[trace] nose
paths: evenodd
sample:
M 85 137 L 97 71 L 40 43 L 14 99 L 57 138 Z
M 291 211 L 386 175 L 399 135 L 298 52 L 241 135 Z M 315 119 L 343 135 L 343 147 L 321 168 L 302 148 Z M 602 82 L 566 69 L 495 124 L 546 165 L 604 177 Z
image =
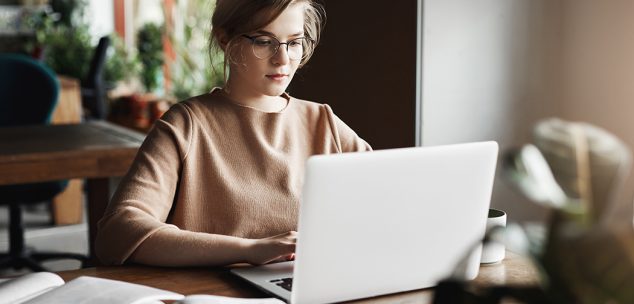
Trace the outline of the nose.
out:
M 280 44 L 277 51 L 273 57 L 271 57 L 273 64 L 278 65 L 285 65 L 289 63 L 290 62 L 290 58 L 288 52 L 288 44 Z

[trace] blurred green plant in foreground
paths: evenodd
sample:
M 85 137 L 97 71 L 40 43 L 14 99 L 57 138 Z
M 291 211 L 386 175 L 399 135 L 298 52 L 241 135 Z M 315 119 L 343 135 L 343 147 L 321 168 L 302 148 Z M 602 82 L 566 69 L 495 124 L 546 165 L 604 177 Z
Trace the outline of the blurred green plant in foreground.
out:
M 634 291 L 631 287 L 634 283 L 634 228 L 632 224 L 632 213 L 628 219 L 619 223 L 610 212 L 619 208 L 618 195 L 631 168 L 631 152 L 621 140 L 604 130 L 586 123 L 569 122 L 558 119 L 548 119 L 537 124 L 534 130 L 534 145 L 528 144 L 506 156 L 504 165 L 509 178 L 525 196 L 533 202 L 549 208 L 552 212 L 548 228 L 548 234 L 544 245 L 534 253 L 543 275 L 543 289 L 549 303 L 634 303 Z

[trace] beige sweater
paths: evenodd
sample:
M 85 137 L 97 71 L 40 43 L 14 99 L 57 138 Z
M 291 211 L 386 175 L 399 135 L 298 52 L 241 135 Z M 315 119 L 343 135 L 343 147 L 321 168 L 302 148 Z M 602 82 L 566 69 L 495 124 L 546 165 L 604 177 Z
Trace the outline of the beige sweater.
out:
M 284 95 L 289 101 L 287 107 L 279 113 L 267 113 L 233 103 L 215 91 L 176 104 L 156 123 L 141 147 L 131 168 L 123 179 L 98 226 L 96 254 L 104 264 L 120 264 L 125 262 L 144 240 L 160 229 L 178 229 L 248 238 L 264 238 L 297 229 L 298 206 L 302 187 L 305 161 L 310 155 L 371 150 L 370 146 L 334 114 L 329 106 L 297 99 Z

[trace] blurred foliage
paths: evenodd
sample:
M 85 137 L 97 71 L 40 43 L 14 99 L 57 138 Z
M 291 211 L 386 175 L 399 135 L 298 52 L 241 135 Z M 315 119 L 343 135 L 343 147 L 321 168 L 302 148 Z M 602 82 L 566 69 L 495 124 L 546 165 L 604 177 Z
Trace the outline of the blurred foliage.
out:
M 59 14 L 55 14 L 49 7 L 47 9 L 39 11 L 36 13 L 30 15 L 26 21 L 27 27 L 33 30 L 34 34 L 33 40 L 30 41 L 25 47 L 27 52 L 33 54 L 37 48 L 43 46 L 49 32 L 54 28 L 57 19 L 59 19 Z
M 89 32 L 89 25 L 84 15 L 86 0 L 51 0 L 49 9 L 32 15 L 28 21 L 29 25 L 34 31 L 34 39 L 26 45 L 26 51 L 34 56 L 39 57 L 57 73 L 80 79 L 86 76 L 96 46 Z M 104 79 L 110 83 L 128 79 L 137 74 L 139 70 L 139 65 L 134 54 L 129 54 L 119 36 L 112 34 L 111 38 L 112 46 L 108 55 L 104 70 Z M 40 51 L 44 53 L 39 55 Z
M 104 78 L 106 82 L 113 84 L 122 80 L 127 80 L 139 74 L 141 67 L 135 52 L 127 50 L 123 41 L 117 34 L 110 35 L 111 42 L 111 46 L 104 69 Z
M 58 12 L 54 10 L 44 10 L 31 16 L 27 22 L 34 31 L 34 37 L 32 41 L 26 45 L 27 52 L 37 57 L 41 57 L 44 62 L 53 69 L 56 73 L 77 78 L 81 78 L 88 69 L 93 48 L 91 42 L 88 25 L 81 23 L 78 17 L 71 19 L 72 11 L 71 5 L 66 5 L 63 12 Z M 60 1 L 52 1 L 51 6 L 53 9 L 55 3 Z M 64 22 L 60 21 L 62 16 L 65 16 Z M 76 5 L 80 10 L 81 14 L 81 5 Z M 74 23 L 69 20 L 76 20 Z
M 39 16 L 39 20 L 35 20 L 36 40 L 38 47 L 42 47 L 44 52 L 43 57 L 45 63 L 58 73 L 80 79 L 84 76 L 88 69 L 92 55 L 93 49 L 88 25 L 84 21 L 84 10 L 86 6 L 85 0 L 50 0 L 51 10 Z
M 137 41 L 138 55 L 142 68 L 140 75 L 141 80 L 148 92 L 150 92 L 157 88 L 158 84 L 158 76 L 164 61 L 162 40 L 163 32 L 163 27 L 153 23 L 147 23 L 140 28 L 138 32 Z
M 53 11 L 58 14 L 57 23 L 63 26 L 70 27 L 78 25 L 84 25 L 84 14 L 85 8 L 87 4 L 85 0 L 50 0 L 50 5 Z
M 42 44 L 45 46 L 44 51 L 44 62 L 59 74 L 61 74 L 81 79 L 86 73 L 89 67 L 94 47 L 92 46 L 90 33 L 87 25 L 83 25 L 70 27 L 65 25 L 60 25 L 48 30 Z
M 185 6 L 178 6 L 182 9 L 177 14 L 183 18 L 183 33 L 167 33 L 176 54 L 176 59 L 171 66 L 173 90 L 172 94 L 179 100 L 209 92 L 212 87 L 223 85 L 222 64 L 224 57 L 222 53 L 209 55 L 207 51 L 210 32 L 211 32 L 210 23 L 216 1 L 200 0 L 189 0 Z
M 222 68 L 224 57 L 222 53 L 209 54 L 208 49 L 208 41 L 211 30 L 210 22 L 215 4 L 215 0 L 177 0 L 177 18 L 182 18 L 182 26 L 176 27 L 180 32 L 165 32 L 166 28 L 156 24 L 144 24 L 137 32 L 137 48 L 126 48 L 122 40 L 115 34 L 111 35 L 111 45 L 105 66 L 104 79 L 111 84 L 118 81 L 138 77 L 148 92 L 154 91 L 159 85 L 160 74 L 164 60 L 163 41 L 164 37 L 171 41 L 176 59 L 170 63 L 171 91 L 166 93 L 181 100 L 191 96 L 199 95 L 210 91 L 213 87 L 223 85 L 224 77 Z M 49 10 L 33 16 L 30 21 L 30 25 L 35 31 L 35 37 L 27 48 L 28 53 L 38 54 L 40 50 L 44 51 L 43 60 L 58 73 L 81 79 L 86 75 L 93 54 L 97 37 L 90 37 L 88 30 L 89 21 L 83 16 L 87 0 L 51 0 Z

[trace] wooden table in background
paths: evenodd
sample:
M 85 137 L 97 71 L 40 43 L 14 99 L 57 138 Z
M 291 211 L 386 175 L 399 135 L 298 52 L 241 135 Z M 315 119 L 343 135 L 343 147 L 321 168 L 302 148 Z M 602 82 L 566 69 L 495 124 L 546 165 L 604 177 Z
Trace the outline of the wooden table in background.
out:
M 96 231 L 96 224 L 104 212 L 109 200 L 109 178 L 122 176 L 127 172 L 145 135 L 105 122 L 92 122 L 82 124 L 10 127 L 0 128 L 0 185 L 5 185 L 60 180 L 76 178 L 86 178 L 89 233 L 89 243 L 90 256 L 94 259 L 94 238 Z
M 228 268 L 167 268 L 131 265 L 121 266 L 99 267 L 68 271 L 58 273 L 66 282 L 80 276 L 90 276 L 118 280 L 135 283 L 171 291 L 186 295 L 197 294 L 209 294 L 236 297 L 254 298 L 271 297 L 268 295 L 229 273 Z M 528 259 L 514 253 L 507 251 L 507 257 L 503 262 L 490 265 L 481 266 L 479 275 L 472 284 L 480 286 L 504 285 L 521 286 L 535 286 L 538 282 L 538 276 L 534 267 Z M 355 303 L 431 303 L 433 296 L 433 289 L 422 289 L 414 291 L 399 293 L 355 301 Z

